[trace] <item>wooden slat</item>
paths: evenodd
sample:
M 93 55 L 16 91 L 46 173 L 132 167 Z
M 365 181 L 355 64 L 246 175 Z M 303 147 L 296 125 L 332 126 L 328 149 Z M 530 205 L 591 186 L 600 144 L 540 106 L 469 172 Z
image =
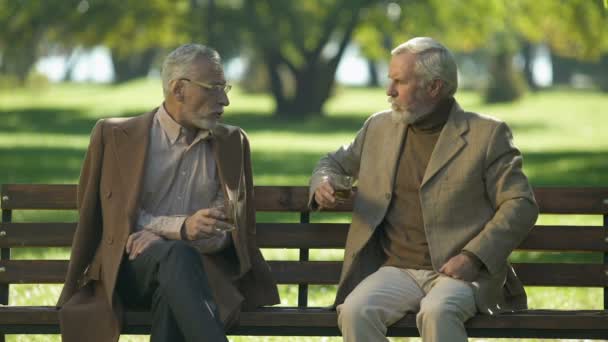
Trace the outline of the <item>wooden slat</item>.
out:
M 524 284 L 532 286 L 569 286 L 600 287 L 608 285 L 607 277 L 604 272 L 604 266 L 600 264 L 515 264 L 514 267 L 518 275 Z M 278 283 L 283 284 L 297 284 L 301 283 L 320 284 L 338 284 L 342 263 L 338 261 L 269 261 L 272 272 Z M 0 265 L 5 270 L 0 272 L 0 283 L 63 283 L 67 269 L 67 261 L 61 260 L 1 260 Z
M 518 246 L 517 250 L 535 250 L 558 251 L 584 251 L 603 252 L 608 251 L 608 244 L 604 238 L 605 231 L 603 227 L 599 226 L 544 226 L 535 226 L 530 232 L 524 241 Z
M 577 214 L 608 214 L 608 191 L 608 187 L 594 188 L 568 187 L 543 187 L 533 189 L 542 213 Z M 3 184 L 2 189 L 2 196 L 8 196 L 8 200 L 2 200 L 2 209 L 76 209 L 76 185 L 16 184 Z M 294 211 L 298 212 L 307 211 L 307 200 L 308 188 L 304 186 L 255 186 L 256 198 L 256 211 Z M 335 211 L 351 211 L 351 202 L 339 207 Z
M 290 223 L 258 223 L 257 228 L 258 245 L 263 248 L 344 248 L 349 224 L 315 223 L 308 224 Z M 604 239 L 604 231 L 602 227 L 584 226 L 536 226 L 518 248 L 520 250 L 573 251 L 602 252 L 608 251 L 608 244 Z M 4 231 L 4 235 L 0 235 L 0 247 L 70 247 L 76 223 L 6 223 L 0 225 L 0 232 Z
M 4 223 L 0 225 L 0 231 L 4 232 L 0 238 L 0 247 L 67 247 L 71 246 L 72 238 L 76 228 L 76 223 L 54 222 L 49 223 Z
M 518 264 L 512 264 L 518 276 L 525 285 L 534 286 L 572 286 L 599 287 L 608 286 L 608 280 L 605 271 L 604 265 L 600 264 L 558 264 L 536 263 L 522 263 Z
M 0 283 L 23 284 L 27 284 L 40 283 L 44 284 L 63 283 L 67 272 L 68 260 L 0 260 Z
M 2 197 L 2 209 L 76 209 L 76 185 L 70 184 L 3 184 L 1 189 Z
M 527 310 L 516 314 L 488 315 L 477 315 L 465 323 L 469 337 L 485 337 L 506 336 L 522 338 L 526 337 L 557 338 L 585 338 L 604 339 L 608 338 L 608 313 L 598 310 Z M 285 335 L 308 336 L 338 336 L 336 311 L 323 308 L 299 308 L 274 307 L 242 312 L 238 324 L 229 331 L 228 335 L 254 335 L 277 336 Z M 58 333 L 58 312 L 55 307 L 46 307 L 0 307 L 0 328 L 3 332 L 17 334 Z M 127 311 L 124 316 L 124 324 L 123 333 L 136 334 L 149 334 L 149 328 L 152 318 L 150 312 L 141 312 Z M 388 336 L 418 336 L 415 321 L 415 314 L 408 314 L 389 328 Z
M 308 187 L 288 186 L 255 186 L 256 211 L 261 211 L 280 212 L 284 211 L 299 212 L 304 212 L 308 211 Z M 352 210 L 352 203 L 350 200 L 329 211 L 336 212 L 348 212 Z
M 313 223 L 307 224 L 302 224 L 292 223 L 288 224 L 282 223 L 257 223 L 257 237 L 258 245 L 263 248 L 344 248 L 349 224 Z
M 273 274 L 278 283 L 283 284 L 297 284 L 301 283 L 320 284 L 337 284 L 339 280 L 341 270 L 342 262 L 336 261 L 306 261 L 302 262 L 298 261 L 268 261 Z
M 570 188 L 560 187 L 554 188 L 534 188 L 535 196 L 539 204 L 541 213 L 570 214 L 608 214 L 608 187 L 586 188 L 578 188 L 574 187 Z

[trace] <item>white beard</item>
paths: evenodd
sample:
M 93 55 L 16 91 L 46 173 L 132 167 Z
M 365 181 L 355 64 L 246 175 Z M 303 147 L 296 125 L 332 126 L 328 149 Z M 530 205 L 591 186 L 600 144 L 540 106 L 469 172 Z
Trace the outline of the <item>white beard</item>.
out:
M 388 101 L 391 105 L 392 110 L 391 115 L 394 121 L 401 122 L 407 125 L 413 124 L 419 121 L 426 116 L 432 112 L 433 105 L 422 105 L 418 103 L 412 108 L 405 108 L 398 105 L 393 102 L 392 98 L 388 97 Z
M 203 117 L 205 118 L 199 118 L 195 120 L 193 120 L 193 123 L 197 128 L 205 130 L 211 130 L 215 128 L 218 122 L 218 120 L 213 118 L 207 118 Z

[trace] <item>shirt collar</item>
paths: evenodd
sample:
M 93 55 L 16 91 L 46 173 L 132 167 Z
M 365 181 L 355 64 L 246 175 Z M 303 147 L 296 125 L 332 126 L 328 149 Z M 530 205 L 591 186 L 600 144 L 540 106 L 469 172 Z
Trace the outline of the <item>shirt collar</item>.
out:
M 182 126 L 178 123 L 170 116 L 165 107 L 164 102 L 157 111 L 156 116 L 160 126 L 170 140 L 171 144 L 175 144 L 180 137 L 186 134 L 186 128 Z M 208 130 L 204 130 L 200 129 L 202 130 L 198 130 L 197 134 L 192 143 L 193 144 L 197 143 L 198 141 L 205 140 L 211 137 L 212 133 Z

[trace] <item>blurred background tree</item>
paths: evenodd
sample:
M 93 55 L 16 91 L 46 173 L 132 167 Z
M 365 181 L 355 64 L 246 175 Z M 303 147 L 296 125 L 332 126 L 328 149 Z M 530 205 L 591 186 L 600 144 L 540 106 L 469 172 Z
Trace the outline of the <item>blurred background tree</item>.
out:
M 469 62 L 476 66 L 472 87 L 484 92 L 485 101 L 514 101 L 527 91 L 539 89 L 532 72 L 538 46 L 548 46 L 552 59 L 554 84 L 571 83 L 576 74 L 587 74 L 594 85 L 608 92 L 608 19 L 602 0 L 447 0 L 312 0 L 304 2 L 273 0 L 151 0 L 144 2 L 133 0 L 77 1 L 0 0 L 0 72 L 4 79 L 15 79 L 17 83 L 23 85 L 37 61 L 48 55 L 76 55 L 83 49 L 104 45 L 109 50 L 116 84 L 147 76 L 153 70 L 158 70 L 162 57 L 172 48 L 186 42 L 199 42 L 218 48 L 226 61 L 239 56 L 248 66 L 242 80 L 245 90 L 269 92 L 275 101 L 275 116 L 295 118 L 321 115 L 335 85 L 336 72 L 348 46 L 357 46 L 366 60 L 369 86 L 379 86 L 385 77 L 380 70 L 388 59 L 390 49 L 413 36 L 434 36 L 455 51 L 461 65 Z M 461 67 L 465 86 L 467 76 Z

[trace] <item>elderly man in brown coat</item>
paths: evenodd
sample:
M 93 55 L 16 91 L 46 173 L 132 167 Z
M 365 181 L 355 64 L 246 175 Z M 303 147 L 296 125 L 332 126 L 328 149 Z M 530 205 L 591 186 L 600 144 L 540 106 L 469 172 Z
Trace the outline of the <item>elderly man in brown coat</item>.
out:
M 332 175 L 349 175 L 358 179 L 358 191 L 354 203 L 352 222 L 347 239 L 342 273 L 336 300 L 339 325 L 345 341 L 386 341 L 386 328 L 409 312 L 416 313 L 417 327 L 424 341 L 467 341 L 464 322 L 478 312 L 489 314 L 526 307 L 526 297 L 522 286 L 507 261 L 508 255 L 525 237 L 537 218 L 538 210 L 530 185 L 522 170 L 522 156 L 512 142 L 511 131 L 502 121 L 462 110 L 453 97 L 457 87 L 457 67 L 452 55 L 443 45 L 430 38 L 414 38 L 392 50 L 387 93 L 393 109 L 372 115 L 365 123 L 353 142 L 322 158 L 311 180 L 311 207 L 333 207 L 336 203 Z
M 168 56 L 163 65 L 162 78 L 165 101 L 159 108 L 137 117 L 99 120 L 93 131 L 78 185 L 79 222 L 74 238 L 66 282 L 58 303 L 63 341 L 118 341 L 124 308 L 150 308 L 152 312 L 151 341 L 227 341 L 224 329 L 236 321 L 240 310 L 279 303 L 276 285 L 256 245 L 250 153 L 247 137 L 242 130 L 219 122 L 225 106 L 230 104 L 226 94 L 230 89 L 225 80 L 220 58 L 216 51 L 202 45 L 190 44 L 179 47 Z

